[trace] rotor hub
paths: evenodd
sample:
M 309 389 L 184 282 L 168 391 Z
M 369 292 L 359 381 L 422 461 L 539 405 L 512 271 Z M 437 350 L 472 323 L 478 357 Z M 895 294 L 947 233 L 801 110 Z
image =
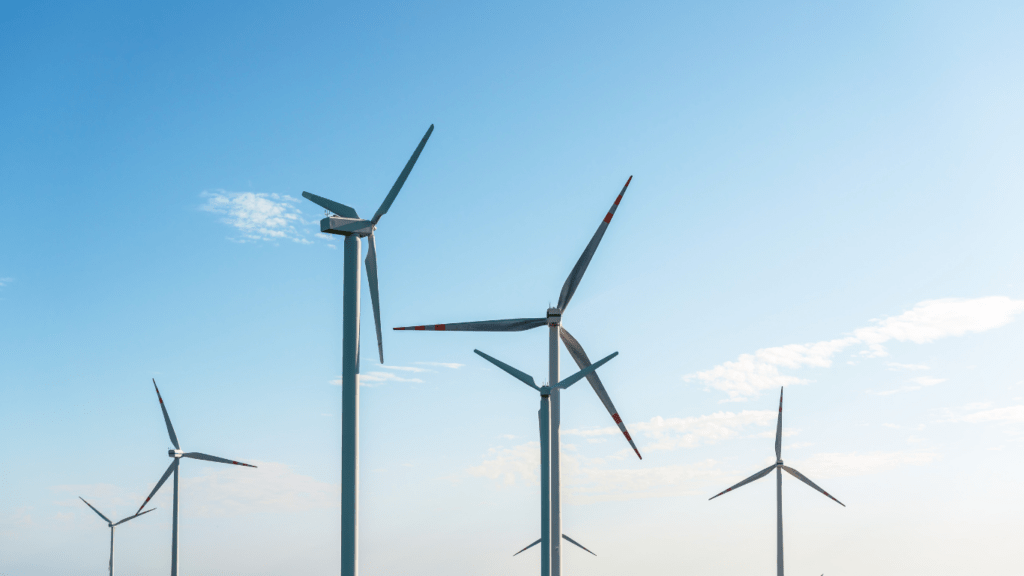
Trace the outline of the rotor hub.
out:
M 560 325 L 562 311 L 557 308 L 549 308 L 547 311 L 547 323 L 550 327 L 550 325 Z
M 183 454 L 183 451 L 179 449 L 172 449 L 168 451 L 168 452 L 169 457 L 176 458 L 181 458 Z

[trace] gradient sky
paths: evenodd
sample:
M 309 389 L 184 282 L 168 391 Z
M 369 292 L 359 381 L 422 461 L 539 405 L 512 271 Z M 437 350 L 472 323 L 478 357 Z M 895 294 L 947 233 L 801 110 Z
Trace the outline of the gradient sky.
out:
M 786 564 L 791 574 L 1016 575 L 1024 572 L 1021 476 L 1024 441 L 1024 226 L 1024 7 L 1015 2 L 697 3 L 285 3 L 60 4 L 11 1 L 0 4 L 0 465 L 0 575 L 97 574 L 106 569 L 108 530 L 78 497 L 119 518 L 134 513 L 166 467 L 169 444 L 150 379 L 156 378 L 184 449 L 252 462 L 258 470 L 188 461 L 182 465 L 181 564 L 183 573 L 201 575 L 337 574 L 339 566 L 341 243 L 317 233 L 322 211 L 299 196 L 304 189 L 373 214 L 428 125 L 437 126 L 405 188 L 376 231 L 384 326 L 538 316 L 555 301 L 569 271 L 628 176 L 635 177 L 563 321 L 594 359 L 619 351 L 600 375 L 645 458 L 638 461 L 589 387 L 578 385 L 563 396 L 564 531 L 599 555 L 566 549 L 566 574 L 764 574 L 774 569 L 774 485 L 765 479 L 709 503 L 707 498 L 771 463 L 778 387 L 786 385 L 783 458 L 847 504 L 846 508 L 785 477 Z M 542 330 L 511 334 L 385 332 L 385 366 L 376 361 L 368 298 L 363 297 L 361 565 L 362 574 L 536 575 L 539 551 L 510 556 L 539 536 L 537 395 L 473 354 L 476 347 L 544 379 L 547 334 Z M 118 568 L 126 574 L 165 574 L 170 554 L 170 485 L 153 500 L 159 510 L 118 528 Z

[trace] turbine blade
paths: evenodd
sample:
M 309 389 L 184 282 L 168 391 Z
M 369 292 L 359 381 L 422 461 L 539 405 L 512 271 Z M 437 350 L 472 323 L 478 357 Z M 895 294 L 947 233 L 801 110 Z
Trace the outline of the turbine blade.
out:
M 620 202 L 631 181 L 632 176 L 630 176 L 604 219 L 569 275 L 560 293 L 557 309 L 564 311 L 577 288 Z
M 166 481 L 171 474 L 177 469 L 180 459 L 175 458 L 156 485 L 139 509 L 140 512 Z
M 112 525 L 116 526 L 145 514 L 155 510 L 155 508 L 144 511 L 125 518 Z
M 394 201 L 405 182 L 431 134 L 434 128 L 432 123 L 402 171 L 383 202 L 371 221 L 375 226 L 382 216 L 387 212 Z
M 547 318 L 521 318 L 519 319 L 494 320 L 469 322 L 401 327 L 395 327 L 394 330 L 446 331 L 505 332 L 518 332 L 546 325 Z
M 737 488 L 761 478 L 765 476 L 775 469 L 777 465 L 774 464 L 759 472 L 712 497 L 708 500 L 712 500 L 718 497 Z
M 343 218 L 359 218 L 356 212 L 353 208 L 326 198 L 303 191 L 302 196 L 318 205 Z
M 637 455 L 639 459 L 643 459 L 637 448 L 604 387 L 597 373 L 593 372 L 588 374 L 587 378 L 593 389 Z M 560 327 L 560 337 L 579 368 L 583 369 L 591 364 L 589 359 L 582 347 L 576 339 L 562 327 Z
M 564 379 L 557 384 L 557 388 L 566 389 L 581 379 L 594 372 L 601 366 L 613 358 L 618 355 L 618 351 L 613 353 L 593 364 L 581 370 L 569 377 Z
M 175 449 L 180 449 L 178 441 L 165 406 L 163 402 L 154 378 L 153 382 L 158 398 L 162 412 L 171 442 Z
M 85 502 L 84 498 L 80 497 L 80 499 L 90 507 L 93 511 L 110 524 L 111 522 L 108 518 L 101 513 L 94 507 L 86 501 Z
M 519 554 L 536 545 L 541 542 L 541 539 L 538 539 L 515 554 L 514 553 L 513 557 Z
M 783 389 L 780 388 L 780 400 L 778 420 L 775 447 L 777 457 L 777 461 L 781 459 L 781 441 L 782 419 L 782 409 L 783 393 Z
M 368 238 L 368 249 L 365 263 L 373 312 L 380 359 L 381 364 L 384 364 L 382 341 L 379 300 L 377 267 L 374 235 L 371 233 Z
M 795 477 L 816 490 L 845 507 L 845 504 L 844 504 L 818 486 L 805 476 L 795 469 L 783 465 L 782 468 Z
M 540 389 L 535 383 L 533 377 L 515 368 L 480 351 L 475 349 L 474 352 L 534 389 L 540 391 Z
M 576 541 L 564 534 L 561 534 L 563 538 L 579 547 L 585 551 L 595 556 L 597 555 Z
M 183 453 L 181 457 L 186 457 L 201 460 L 250 467 L 257 468 L 257 466 L 218 457 L 196 452 Z

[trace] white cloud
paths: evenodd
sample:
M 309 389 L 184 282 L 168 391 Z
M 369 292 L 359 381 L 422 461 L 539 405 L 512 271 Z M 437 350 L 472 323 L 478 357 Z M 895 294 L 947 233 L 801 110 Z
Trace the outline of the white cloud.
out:
M 416 364 L 430 366 L 442 367 L 452 369 L 458 369 L 464 366 L 464 364 L 457 363 L 437 362 L 416 362 Z
M 965 415 L 951 417 L 946 421 L 955 422 L 977 423 L 990 422 L 999 422 L 1024 423 L 1024 405 L 1013 406 L 976 411 Z
M 920 364 L 906 364 L 894 362 L 886 362 L 890 370 L 909 370 L 911 371 L 926 370 L 930 369 L 929 366 Z
M 510 448 L 492 448 L 488 450 L 488 458 L 478 466 L 470 467 L 467 471 L 473 476 L 494 479 L 501 479 L 504 484 L 510 485 L 519 480 L 535 485 L 539 484 L 540 468 L 540 442 L 530 442 Z
M 938 459 L 939 455 L 934 453 L 920 452 L 879 452 L 855 453 L 820 453 L 795 463 L 786 462 L 813 480 L 871 474 L 906 465 L 925 465 Z
M 886 396 L 902 392 L 918 390 L 924 387 L 932 386 L 945 381 L 945 379 L 930 377 L 917 377 L 909 380 L 916 385 L 906 386 L 901 388 L 878 392 L 870 390 L 866 391 L 870 394 L 882 396 Z
M 222 221 L 238 230 L 242 237 L 241 241 L 252 240 L 289 240 L 300 243 L 312 243 L 295 226 L 307 224 L 301 217 L 301 211 L 295 206 L 300 202 L 295 198 L 285 195 L 245 192 L 230 192 L 219 190 L 215 192 L 203 192 L 201 196 L 208 200 L 201 206 L 202 210 L 222 215 Z
M 642 453 L 695 447 L 703 443 L 711 443 L 739 436 L 743 430 L 755 426 L 767 426 L 776 424 L 778 412 L 769 410 L 759 411 L 745 410 L 741 412 L 718 412 L 708 415 L 683 418 L 664 418 L 660 416 L 653 417 L 649 421 L 628 424 L 627 428 L 633 436 L 642 436 L 655 440 L 641 447 Z M 620 435 L 621 431 L 614 426 L 587 430 L 571 429 L 562 431 L 563 435 L 588 437 L 614 435 Z
M 426 372 L 430 372 L 431 370 L 424 368 L 415 367 L 397 366 L 382 365 L 381 368 L 391 370 L 405 371 L 410 372 L 419 373 Z
M 685 381 L 701 381 L 707 386 L 727 393 L 731 401 L 743 400 L 762 391 L 787 385 L 808 383 L 807 379 L 783 373 L 780 369 L 797 369 L 805 367 L 828 368 L 837 353 L 851 346 L 865 347 L 861 354 L 868 357 L 886 356 L 885 343 L 891 340 L 904 342 L 927 343 L 945 337 L 990 330 L 1011 322 L 1016 315 L 1024 311 L 1024 302 L 1000 296 L 971 299 L 950 298 L 924 301 L 900 315 L 874 321 L 874 325 L 854 330 L 852 336 L 806 344 L 794 344 L 762 349 L 750 354 L 742 354 L 734 361 L 727 361 L 713 368 L 684 376 Z M 919 365 L 895 365 L 899 367 L 918 369 Z
M 223 517 L 256 512 L 304 511 L 340 507 L 340 484 L 322 482 L 295 472 L 287 465 L 273 462 L 252 462 L 259 467 L 255 470 L 232 466 L 202 464 L 189 460 L 182 468 L 181 499 L 188 503 L 186 509 L 190 515 L 209 517 Z M 80 494 L 110 518 L 120 518 L 133 514 L 153 485 L 147 485 L 137 492 L 106 484 L 92 485 L 66 485 L 52 487 L 55 492 L 68 495 L 69 499 L 57 502 L 59 506 L 73 507 L 80 512 L 94 514 L 77 498 Z M 170 506 L 171 485 L 168 481 L 150 504 L 166 509 Z
M 381 385 L 388 382 L 422 383 L 423 380 L 416 378 L 408 378 L 400 376 L 390 372 L 378 371 L 371 371 L 359 374 L 359 386 L 372 387 Z M 342 378 L 340 377 L 329 382 L 334 385 L 342 385 Z
M 14 281 L 14 279 L 9 277 L 3 277 L 1 278 L 0 279 L 0 288 L 4 287 Z

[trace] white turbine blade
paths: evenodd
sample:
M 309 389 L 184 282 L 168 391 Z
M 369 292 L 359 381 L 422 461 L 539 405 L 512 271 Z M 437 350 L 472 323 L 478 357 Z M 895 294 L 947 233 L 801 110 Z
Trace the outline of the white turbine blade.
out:
M 195 459 L 228 464 L 257 468 L 257 466 L 218 457 L 196 452 L 182 453 L 182 457 L 192 458 Z
M 538 539 L 515 554 L 514 553 L 513 557 L 519 554 L 536 545 L 541 542 L 541 539 Z
M 125 518 L 112 525 L 117 526 L 123 523 L 155 510 L 154 508 L 136 514 Z
M 611 400 L 600 379 L 595 371 L 587 375 L 588 381 L 610 415 L 640 459 L 643 459 Z M 576 339 L 562 327 L 560 327 L 560 336 L 570 354 L 581 369 L 591 365 L 590 361 L 582 347 Z
M 320 206 L 341 217 L 358 219 L 359 218 L 356 212 L 353 208 L 331 200 L 303 191 L 302 196 Z
M 163 402 L 154 378 L 153 383 L 157 393 L 162 412 L 172 445 L 177 449 L 180 449 L 178 441 L 165 406 Z
M 576 541 L 564 534 L 561 534 L 563 538 L 579 547 L 585 551 L 595 556 L 597 555 Z
M 395 330 L 440 331 L 467 331 L 490 332 L 518 332 L 546 325 L 547 318 L 523 318 L 519 319 L 495 320 L 470 322 L 399 327 L 393 328 Z
M 789 473 L 806 484 L 843 506 L 845 507 L 845 504 L 844 504 L 818 486 L 805 476 L 795 469 L 783 465 L 782 468 Z
M 409 175 L 422 151 L 434 128 L 432 123 L 394 184 L 383 202 L 371 221 L 375 226 L 382 216 L 387 212 L 394 201 Z
M 759 472 L 712 497 L 708 499 L 711 500 L 720 496 L 737 488 L 761 478 L 765 476 L 775 469 L 777 465 L 774 464 Z
M 564 311 L 577 288 L 620 202 L 631 181 L 632 176 L 630 176 L 594 235 L 566 280 L 560 294 L 557 309 Z
M 382 341 L 379 300 L 377 267 L 374 235 L 371 233 L 368 238 L 368 250 L 365 262 L 373 312 L 380 359 L 381 364 L 384 364 Z
M 601 366 L 618 355 L 618 351 L 613 353 L 593 364 L 581 370 L 569 377 L 564 379 L 557 384 L 557 388 L 566 389 L 581 379 L 594 372 Z
M 780 388 L 780 400 L 778 420 L 775 447 L 776 454 L 777 456 L 777 460 L 781 459 L 781 441 L 782 419 L 783 388 Z
M 540 389 L 535 383 L 534 379 L 529 375 L 476 349 L 475 348 L 474 352 L 534 389 L 540 391 Z
M 90 507 L 93 511 L 110 524 L 111 522 L 108 518 L 101 513 L 94 507 L 86 501 L 85 502 L 84 498 L 80 497 L 80 499 Z
M 175 458 L 156 485 L 139 509 L 139 513 L 158 491 L 172 473 L 177 469 L 180 459 Z

